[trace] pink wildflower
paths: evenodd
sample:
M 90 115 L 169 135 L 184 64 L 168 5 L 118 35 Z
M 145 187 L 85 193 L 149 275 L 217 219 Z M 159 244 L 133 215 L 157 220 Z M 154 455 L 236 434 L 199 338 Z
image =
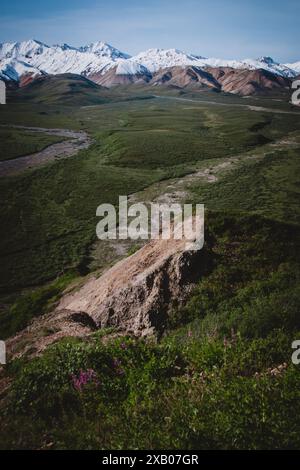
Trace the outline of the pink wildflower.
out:
M 81 392 L 83 387 L 89 383 L 89 382 L 93 382 L 98 383 L 97 379 L 97 375 L 95 371 L 92 369 L 88 369 L 84 372 L 81 368 L 78 375 L 72 374 L 71 378 L 72 382 L 73 385 L 76 390 Z

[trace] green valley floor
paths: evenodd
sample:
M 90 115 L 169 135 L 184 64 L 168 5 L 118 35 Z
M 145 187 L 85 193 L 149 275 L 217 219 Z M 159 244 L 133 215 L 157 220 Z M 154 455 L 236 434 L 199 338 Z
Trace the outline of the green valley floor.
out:
M 99 275 L 118 260 L 133 253 L 140 246 L 133 242 L 121 247 L 114 243 L 103 246 L 96 238 L 96 209 L 102 202 L 117 204 L 119 195 L 130 195 L 131 201 L 191 202 L 205 204 L 205 265 L 199 265 L 199 281 L 185 304 L 170 314 L 159 337 L 141 339 L 110 329 L 101 329 L 83 338 L 63 338 L 36 358 L 34 349 L 27 355 L 9 360 L 0 372 L 0 407 L 1 419 L 0 448 L 82 449 L 295 449 L 300 447 L 300 367 L 292 363 L 292 342 L 300 338 L 300 266 L 299 251 L 300 229 L 300 111 L 286 102 L 267 97 L 243 98 L 211 93 L 183 93 L 157 90 L 155 96 L 144 90 L 135 91 L 125 88 L 107 95 L 101 104 L 76 103 L 76 107 L 54 103 L 16 102 L 0 109 L 0 161 L 19 159 L 58 142 L 59 136 L 30 132 L 15 126 L 84 131 L 89 137 L 91 145 L 68 158 L 61 158 L 9 175 L 0 175 L 0 224 L 2 228 L 0 248 L 0 339 L 5 340 L 30 325 L 32 320 L 52 310 L 66 290 L 77 289 L 91 275 Z

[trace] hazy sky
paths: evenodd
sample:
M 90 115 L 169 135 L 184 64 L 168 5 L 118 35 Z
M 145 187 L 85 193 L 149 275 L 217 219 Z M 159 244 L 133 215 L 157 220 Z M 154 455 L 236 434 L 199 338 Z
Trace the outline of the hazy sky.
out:
M 100 40 L 107 42 L 124 51 L 133 54 L 151 47 L 175 48 L 199 55 L 224 58 L 254 58 L 267 54 L 282 62 L 300 60 L 300 43 L 299 38 L 300 4 L 299 0 L 187 0 L 183 1 L 161 0 L 123 0 L 51 0 L 12 0 L 1 4 L 0 33 L 0 42 L 21 40 L 35 38 L 49 44 L 65 42 L 77 46 Z

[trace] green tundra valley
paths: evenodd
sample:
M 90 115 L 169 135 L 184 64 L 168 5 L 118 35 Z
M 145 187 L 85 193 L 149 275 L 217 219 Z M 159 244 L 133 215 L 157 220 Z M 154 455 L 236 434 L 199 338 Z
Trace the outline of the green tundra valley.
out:
M 300 445 L 300 365 L 294 364 L 292 343 L 300 339 L 300 109 L 290 103 L 290 90 L 256 94 L 245 97 L 215 90 L 123 84 L 107 89 L 77 75 L 60 74 L 7 92 L 7 105 L 0 107 L 0 339 L 7 343 L 7 363 L 0 368 L 0 408 L 1 420 L 0 449 L 297 449 Z M 151 333 L 122 318 L 116 310 L 99 321 L 97 310 L 92 304 L 72 310 L 68 302 L 90 292 L 113 267 L 125 276 L 123 266 L 142 268 L 146 246 L 139 240 L 125 243 L 98 240 L 96 236 L 96 208 L 103 203 L 118 204 L 119 195 L 126 195 L 136 202 L 150 203 L 154 201 L 205 204 L 205 244 L 182 276 L 180 285 L 185 293 L 186 282 L 192 283 L 181 301 L 170 297 L 173 271 L 166 265 L 154 275 L 161 276 L 159 308 L 146 312 Z

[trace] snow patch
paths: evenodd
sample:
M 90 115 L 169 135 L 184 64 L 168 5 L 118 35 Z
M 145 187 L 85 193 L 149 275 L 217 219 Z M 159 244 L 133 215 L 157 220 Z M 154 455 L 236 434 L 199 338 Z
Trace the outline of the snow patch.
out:
M 294 70 L 298 75 L 300 72 L 300 61 L 299 61 L 294 63 L 291 63 L 283 64 L 290 69 Z
M 147 75 L 149 74 L 149 70 L 147 68 L 140 64 L 134 61 L 129 59 L 130 60 L 123 60 L 119 62 L 116 68 L 116 74 L 119 75 Z
M 194 57 L 176 49 L 159 49 L 150 49 L 144 52 L 142 52 L 133 57 L 132 59 L 139 63 L 143 65 L 151 72 L 155 72 L 159 70 L 159 69 L 176 66 L 197 65 L 196 63 L 198 59 Z

